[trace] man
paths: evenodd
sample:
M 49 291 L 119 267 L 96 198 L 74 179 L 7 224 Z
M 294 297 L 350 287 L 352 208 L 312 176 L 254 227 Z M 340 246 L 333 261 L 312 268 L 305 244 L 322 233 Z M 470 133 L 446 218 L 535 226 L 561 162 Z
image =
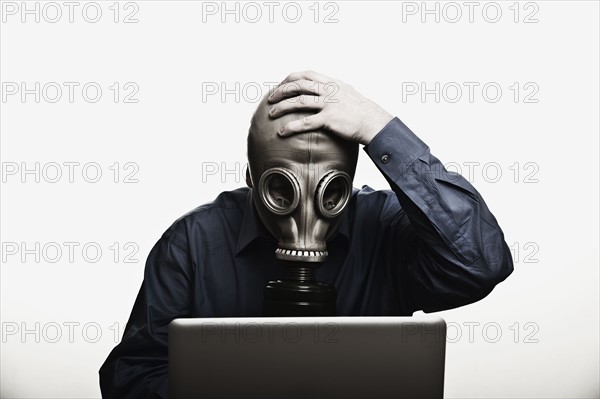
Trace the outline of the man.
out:
M 427 146 L 399 120 L 342 82 L 311 71 L 291 74 L 261 102 L 252 120 L 248 142 L 249 165 L 248 188 L 222 193 L 214 202 L 201 206 L 178 220 L 164 234 L 149 254 L 143 283 L 121 342 L 111 353 L 100 370 L 100 384 L 104 397 L 167 397 L 167 326 L 172 319 L 184 317 L 262 317 L 263 291 L 266 281 L 284 277 L 284 271 L 276 258 L 299 256 L 323 262 L 316 270 L 318 280 L 334 285 L 337 292 L 336 315 L 409 315 L 418 310 L 430 312 L 461 306 L 482 299 L 513 271 L 512 259 L 500 228 L 478 192 L 461 176 L 446 172 L 438 159 L 431 155 Z M 390 184 L 391 190 L 375 191 L 366 186 L 352 192 L 347 201 L 343 200 L 343 187 L 339 187 L 326 199 L 318 192 L 322 177 L 332 171 L 341 176 L 353 177 L 358 143 L 363 144 L 366 152 Z M 318 219 L 310 232 L 300 232 L 317 207 L 322 214 L 340 208 L 334 222 L 322 224 Z M 286 218 L 288 226 L 280 229 L 268 209 L 285 217 L 298 206 L 297 196 L 305 199 L 302 217 Z M 267 188 L 265 175 L 269 169 L 288 177 Z M 321 239 L 308 239 L 319 227 Z M 316 198 L 322 202 L 312 207 L 307 205 Z

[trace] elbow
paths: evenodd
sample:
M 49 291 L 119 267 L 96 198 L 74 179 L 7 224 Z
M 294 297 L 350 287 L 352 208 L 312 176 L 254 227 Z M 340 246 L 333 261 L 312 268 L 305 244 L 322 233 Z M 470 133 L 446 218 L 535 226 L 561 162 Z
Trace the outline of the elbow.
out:
M 489 245 L 473 267 L 475 266 L 478 283 L 482 292 L 486 295 L 493 290 L 496 285 L 504 281 L 514 270 L 514 266 L 511 253 L 506 243 L 502 240 L 499 246 L 495 246 Z
M 503 239 L 498 247 L 497 245 L 498 250 L 491 252 L 493 253 L 486 254 L 486 268 L 491 271 L 492 279 L 494 286 L 503 281 L 514 271 L 514 266 L 511 252 L 508 246 Z

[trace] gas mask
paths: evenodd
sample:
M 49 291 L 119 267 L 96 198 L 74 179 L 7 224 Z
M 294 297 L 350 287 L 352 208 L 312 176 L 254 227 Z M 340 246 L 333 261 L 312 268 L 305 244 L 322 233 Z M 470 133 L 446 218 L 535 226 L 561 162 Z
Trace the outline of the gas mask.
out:
M 358 154 L 358 145 L 339 138 L 332 134 L 320 131 L 296 134 L 285 138 L 279 136 L 276 131 L 288 121 L 301 118 L 306 113 L 296 113 L 285 115 L 277 119 L 271 119 L 268 115 L 269 106 L 264 99 L 253 117 L 248 138 L 248 158 L 249 164 L 247 178 L 248 184 L 252 189 L 253 201 L 259 217 L 272 235 L 278 239 L 278 247 L 274 255 L 279 259 L 288 261 L 311 262 L 323 262 L 328 255 L 326 242 L 336 231 L 352 194 L 352 181 L 354 176 Z

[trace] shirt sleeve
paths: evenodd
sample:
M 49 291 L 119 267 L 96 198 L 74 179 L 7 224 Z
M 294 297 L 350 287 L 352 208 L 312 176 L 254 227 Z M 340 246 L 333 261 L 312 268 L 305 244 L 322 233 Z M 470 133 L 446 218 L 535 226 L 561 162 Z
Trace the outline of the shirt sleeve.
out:
M 100 369 L 100 386 L 103 398 L 166 398 L 168 394 L 168 353 L 167 349 L 168 339 L 167 335 L 168 325 L 174 318 L 189 317 L 191 306 L 191 292 L 192 270 L 189 260 L 187 246 L 168 230 L 154 246 L 147 259 L 143 282 L 132 311 L 121 342 L 114 348 Z
M 398 118 L 393 118 L 372 140 L 364 149 L 389 183 L 400 206 L 385 208 L 394 209 L 390 237 L 387 243 L 394 254 L 392 267 L 400 268 L 399 279 L 400 289 L 413 312 L 419 310 L 430 312 L 448 309 L 474 302 L 488 295 L 494 287 L 513 272 L 513 264 L 511 254 L 498 223 L 475 188 L 462 175 L 448 172 L 435 156 L 431 155 L 429 147 L 421 140 Z

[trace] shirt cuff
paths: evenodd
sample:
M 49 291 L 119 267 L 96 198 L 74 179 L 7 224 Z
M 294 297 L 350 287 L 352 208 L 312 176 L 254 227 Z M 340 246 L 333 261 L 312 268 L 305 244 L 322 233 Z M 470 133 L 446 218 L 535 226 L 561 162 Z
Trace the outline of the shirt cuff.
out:
M 418 159 L 423 157 L 423 160 L 428 161 L 429 147 L 420 139 L 396 116 L 374 137 L 368 145 L 364 147 L 365 151 L 381 171 L 394 180 L 399 177 Z

